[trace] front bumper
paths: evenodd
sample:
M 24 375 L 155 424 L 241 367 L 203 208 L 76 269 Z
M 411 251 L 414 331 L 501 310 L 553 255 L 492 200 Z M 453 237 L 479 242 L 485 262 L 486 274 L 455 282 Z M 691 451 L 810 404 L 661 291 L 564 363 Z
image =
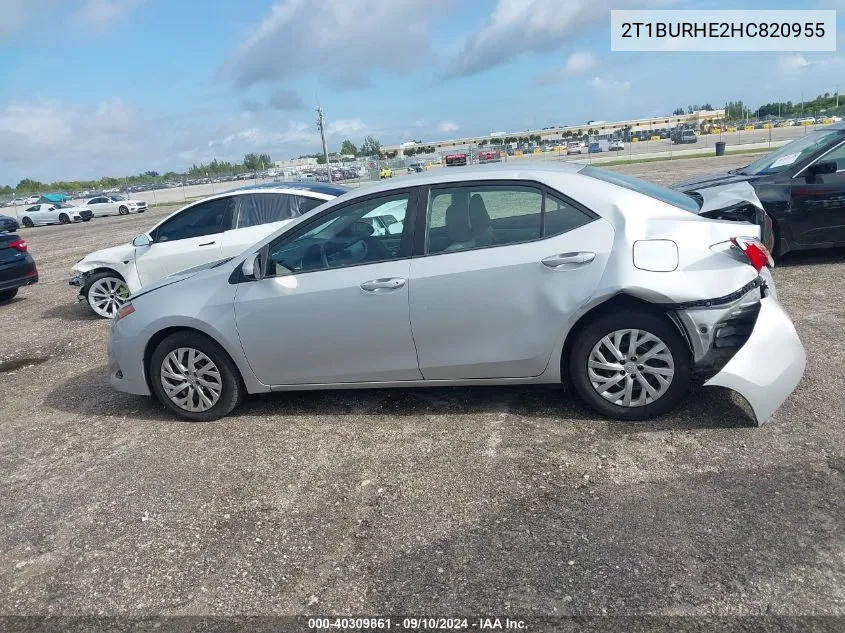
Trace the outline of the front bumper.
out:
M 85 300 L 83 289 L 85 285 L 88 273 L 77 273 L 68 282 L 70 286 L 78 288 L 77 301 L 80 302 Z
M 130 325 L 117 320 L 112 320 L 108 348 L 109 379 L 112 386 L 119 391 L 136 395 L 151 395 L 146 379 L 143 359 L 144 346 L 138 344 L 138 333 Z
M 803 375 L 806 363 L 806 353 L 792 322 L 775 297 L 771 295 L 761 298 L 759 311 L 753 330 L 745 343 L 718 373 L 706 382 L 704 386 L 719 386 L 728 388 L 742 395 L 753 410 L 757 423 L 761 424 L 770 418 L 797 386 Z

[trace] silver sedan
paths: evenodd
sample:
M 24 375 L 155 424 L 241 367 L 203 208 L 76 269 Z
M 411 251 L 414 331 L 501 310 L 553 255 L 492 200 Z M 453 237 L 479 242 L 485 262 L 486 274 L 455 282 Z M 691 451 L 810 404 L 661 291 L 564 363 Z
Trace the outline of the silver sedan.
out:
M 770 271 L 772 263 L 754 224 L 700 218 L 696 201 L 686 195 L 600 169 L 579 165 L 507 166 L 432 171 L 409 180 L 398 179 L 346 194 L 281 229 L 238 256 L 175 274 L 137 292 L 113 320 L 109 350 L 111 383 L 119 390 L 140 395 L 154 395 L 175 414 L 190 420 L 214 420 L 231 412 L 247 393 L 308 389 L 566 383 L 592 408 L 608 418 L 638 420 L 664 414 L 679 402 L 695 377 L 737 391 L 748 401 L 758 422 L 768 419 L 794 389 L 804 373 L 805 353 L 791 321 L 778 302 Z

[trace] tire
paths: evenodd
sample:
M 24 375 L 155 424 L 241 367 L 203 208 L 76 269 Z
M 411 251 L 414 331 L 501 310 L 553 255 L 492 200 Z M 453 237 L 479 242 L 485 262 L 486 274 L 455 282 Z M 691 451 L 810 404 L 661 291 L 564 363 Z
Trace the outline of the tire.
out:
M 8 290 L 0 291 L 0 302 L 8 301 L 12 299 L 16 296 L 18 292 L 17 288 Z
M 197 332 L 185 330 L 170 335 L 158 345 L 151 356 L 147 370 L 153 392 L 164 406 L 179 417 L 194 422 L 217 420 L 227 415 L 237 407 L 244 398 L 246 391 L 237 367 L 222 347 L 210 338 Z M 209 366 L 204 362 L 209 359 L 217 371 L 216 381 L 213 373 L 200 374 L 210 378 L 212 384 L 219 385 L 216 401 L 212 400 L 213 390 L 198 383 L 199 378 L 195 375 L 171 372 L 176 366 L 174 356 L 182 369 L 187 366 L 190 350 L 194 351 L 196 367 L 203 369 Z M 166 391 L 165 380 L 176 400 L 185 400 L 183 405 L 177 404 Z M 171 376 L 179 375 L 188 377 L 181 380 L 168 379 L 162 372 L 170 372 Z M 188 410 L 186 404 L 207 408 L 200 410 Z M 199 396 L 200 391 L 212 405 L 208 406 Z M 186 385 L 180 390 L 179 385 Z
M 128 215 L 129 211 L 127 207 L 122 205 L 121 205 L 118 210 L 119 214 L 122 215 Z
M 689 389 L 691 378 L 690 351 L 680 332 L 668 319 L 637 308 L 626 308 L 599 316 L 577 335 L 569 360 L 569 375 L 574 388 L 587 405 L 606 417 L 622 420 L 644 420 L 663 415 L 674 407 Z M 619 362 L 610 348 L 605 345 L 606 340 L 617 345 L 617 351 L 623 352 L 625 364 Z M 638 331 L 636 353 L 630 354 L 631 330 Z M 589 366 L 591 360 L 609 367 Z M 615 342 L 618 332 L 628 330 L 627 339 L 625 333 Z M 602 396 L 598 389 L 603 386 L 607 387 Z M 625 405 L 626 391 L 629 403 Z
M 69 224 L 70 220 L 68 215 L 64 213 L 60 214 L 59 219 L 60 224 Z
M 87 277 L 82 293 L 90 309 L 102 318 L 113 318 L 130 294 L 125 282 L 118 274 L 113 272 L 103 271 Z
M 22 226 L 26 228 L 33 228 L 34 224 L 32 220 L 28 217 L 24 217 L 21 222 Z

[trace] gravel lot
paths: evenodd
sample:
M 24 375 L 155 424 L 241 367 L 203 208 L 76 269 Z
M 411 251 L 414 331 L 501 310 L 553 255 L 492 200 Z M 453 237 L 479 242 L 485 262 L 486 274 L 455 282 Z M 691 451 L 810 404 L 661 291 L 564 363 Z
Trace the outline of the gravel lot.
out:
M 74 303 L 75 290 L 66 285 L 72 264 L 92 250 L 130 239 L 168 211 L 157 208 L 143 215 L 22 231 L 39 265 L 41 282 L 0 308 L 0 615 L 402 614 L 519 616 L 562 615 L 845 615 L 845 378 L 844 251 L 799 254 L 781 260 L 774 273 L 779 292 L 808 351 L 806 379 L 770 422 L 757 429 L 733 396 L 717 389 L 697 389 L 676 413 L 650 423 L 613 423 L 597 418 L 573 397 L 555 388 L 450 388 L 423 390 L 304 392 L 250 398 L 235 415 L 214 424 L 176 422 L 157 403 L 111 390 L 104 361 L 108 324 Z M 621 170 L 662 183 L 750 161 L 733 156 L 626 166 Z

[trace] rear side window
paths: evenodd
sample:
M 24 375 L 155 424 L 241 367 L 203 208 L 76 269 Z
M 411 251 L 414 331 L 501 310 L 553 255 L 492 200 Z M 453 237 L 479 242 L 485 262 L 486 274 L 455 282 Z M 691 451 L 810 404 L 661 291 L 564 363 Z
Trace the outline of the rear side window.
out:
M 243 228 L 292 219 L 306 213 L 325 201 L 317 200 L 297 195 L 273 193 L 263 193 L 237 196 L 239 210 L 237 228 Z
M 661 201 L 686 211 L 698 213 L 699 205 L 694 199 L 683 193 L 616 172 L 589 166 L 585 166 L 578 173 L 625 188 Z
M 482 185 L 476 186 L 445 188 L 432 188 L 430 196 L 427 227 L 427 253 L 431 254 L 520 243 L 561 234 L 587 224 L 594 219 L 593 215 L 536 187 L 515 185 Z
M 198 204 L 179 213 L 158 227 L 153 237 L 154 241 L 161 242 L 201 237 L 223 232 L 231 228 L 234 202 L 231 196 L 212 200 Z

